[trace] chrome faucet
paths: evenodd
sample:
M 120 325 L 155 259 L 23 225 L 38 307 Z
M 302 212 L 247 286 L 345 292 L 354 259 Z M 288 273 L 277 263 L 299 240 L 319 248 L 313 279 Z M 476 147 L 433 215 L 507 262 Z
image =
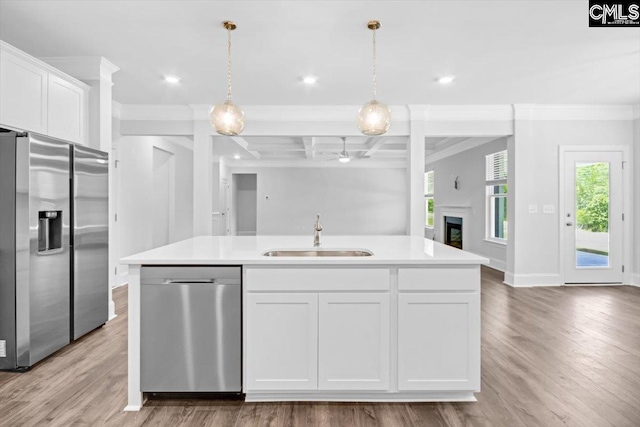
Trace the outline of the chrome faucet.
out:
M 317 218 L 316 222 L 314 226 L 314 247 L 319 247 L 321 246 L 320 239 L 323 228 L 320 222 L 320 214 L 317 214 Z

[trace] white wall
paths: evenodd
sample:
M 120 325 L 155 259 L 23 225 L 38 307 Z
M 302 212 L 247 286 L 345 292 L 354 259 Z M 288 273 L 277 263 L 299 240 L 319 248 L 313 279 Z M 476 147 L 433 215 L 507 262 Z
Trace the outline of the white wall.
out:
M 193 176 L 192 172 L 193 154 L 189 148 L 190 140 L 183 137 L 125 136 L 116 141 L 119 159 L 118 172 L 118 210 L 119 258 L 153 248 L 154 209 L 153 198 L 153 153 L 155 147 L 171 155 L 174 160 L 174 177 L 173 188 L 175 204 L 173 221 L 174 227 L 169 234 L 171 242 L 193 237 Z M 119 270 L 127 272 L 123 265 Z
M 509 160 L 514 172 L 510 178 L 510 182 L 515 179 L 516 190 L 513 195 L 515 199 L 510 204 L 509 218 L 515 228 L 513 232 L 513 257 L 509 257 L 505 282 L 517 286 L 558 285 L 564 282 L 561 274 L 560 227 L 560 217 L 562 204 L 559 199 L 559 147 L 573 145 L 621 145 L 630 147 L 633 142 L 633 124 L 631 120 L 536 120 L 519 118 L 516 110 L 515 133 L 515 140 L 513 152 L 509 151 Z M 556 210 L 554 214 L 542 214 L 542 205 L 553 205 Z M 529 214 L 528 205 L 538 205 L 538 214 Z
M 222 170 L 229 176 L 234 173 L 257 173 L 257 235 L 312 235 L 316 214 L 321 212 L 325 235 L 404 235 L 407 229 L 407 173 L 405 168 L 308 167 L 246 167 L 230 165 Z
M 634 233 L 635 237 L 633 241 L 633 246 L 635 261 L 633 284 L 640 286 L 640 116 L 640 105 L 636 105 L 636 118 L 634 121 L 634 145 L 633 149 L 634 157 L 633 163 L 634 177 L 634 190 L 633 194 L 634 202 L 634 215 L 635 219 L 634 224 Z
M 435 208 L 434 229 L 425 229 L 425 237 L 431 239 L 434 235 L 439 242 L 442 234 L 441 206 L 466 206 L 470 207 L 469 213 L 463 236 L 463 246 L 465 250 L 487 257 L 491 260 L 491 267 L 505 271 L 507 255 L 507 246 L 485 240 L 486 232 L 486 210 L 485 155 L 507 149 L 507 138 L 502 138 L 426 165 L 426 171 L 434 170 L 434 200 Z M 459 177 L 459 189 L 454 189 L 454 179 Z
M 173 222 L 175 215 L 175 190 L 174 186 L 175 180 L 175 158 L 174 154 L 154 146 L 152 158 L 153 165 L 152 174 L 152 190 L 151 194 L 152 210 L 152 246 L 156 247 L 168 244 L 172 241 L 172 235 L 175 225 Z

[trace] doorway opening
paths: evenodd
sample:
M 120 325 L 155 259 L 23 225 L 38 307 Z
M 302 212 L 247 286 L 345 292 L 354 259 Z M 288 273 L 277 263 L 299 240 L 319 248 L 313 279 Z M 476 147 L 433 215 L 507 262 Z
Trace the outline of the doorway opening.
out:
M 233 174 L 232 178 L 233 210 L 231 234 L 241 236 L 255 236 L 257 232 L 257 174 Z

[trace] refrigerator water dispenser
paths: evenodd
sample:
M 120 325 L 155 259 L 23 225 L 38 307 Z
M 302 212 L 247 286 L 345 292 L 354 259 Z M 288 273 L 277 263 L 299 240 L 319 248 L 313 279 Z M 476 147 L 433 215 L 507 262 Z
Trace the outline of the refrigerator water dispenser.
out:
M 39 211 L 38 216 L 38 253 L 53 251 L 62 249 L 62 211 Z

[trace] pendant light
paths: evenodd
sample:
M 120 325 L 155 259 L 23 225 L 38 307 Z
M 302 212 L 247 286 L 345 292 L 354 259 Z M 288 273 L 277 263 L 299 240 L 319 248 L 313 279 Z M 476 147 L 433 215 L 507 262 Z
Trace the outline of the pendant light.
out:
M 231 67 L 231 32 L 237 28 L 236 24 L 231 21 L 224 21 L 223 24 L 228 33 L 227 55 L 228 53 L 227 68 L 227 98 L 224 103 L 215 105 L 209 112 L 210 123 L 215 129 L 218 134 L 229 136 L 234 136 L 240 134 L 244 128 L 244 112 L 237 105 L 232 102 Z
M 388 106 L 376 100 L 377 92 L 377 67 L 376 44 L 376 32 L 381 26 L 380 21 L 368 21 L 367 27 L 373 32 L 373 99 L 361 107 L 358 113 L 357 122 L 359 130 L 366 135 L 373 136 L 385 134 L 389 130 L 391 119 L 391 112 Z

